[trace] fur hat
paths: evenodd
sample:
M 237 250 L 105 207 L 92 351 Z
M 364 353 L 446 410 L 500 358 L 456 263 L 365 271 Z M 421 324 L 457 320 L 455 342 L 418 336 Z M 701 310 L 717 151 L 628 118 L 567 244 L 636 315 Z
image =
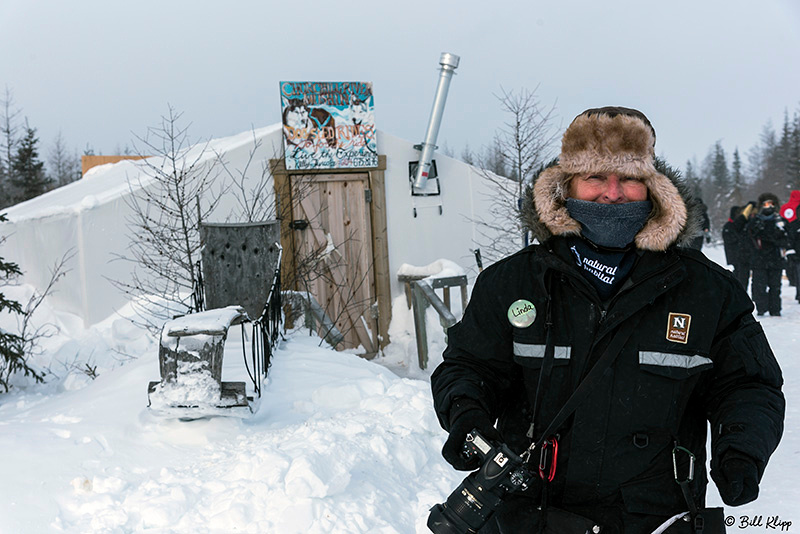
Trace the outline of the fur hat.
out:
M 758 205 L 759 209 L 766 201 L 772 201 L 773 206 L 777 207 L 780 203 L 778 198 L 775 194 L 768 192 L 759 195 L 758 200 Z
M 673 244 L 687 244 L 692 238 L 701 234 L 698 204 L 680 178 L 678 173 L 655 157 L 655 130 L 645 115 L 637 110 L 621 107 L 605 107 L 585 111 L 576 117 L 564 133 L 560 156 L 535 178 L 528 205 L 523 208 L 523 221 L 541 243 L 553 235 L 579 235 L 581 224 L 570 216 L 565 205 L 570 181 L 574 175 L 585 173 L 613 173 L 642 179 L 648 190 L 653 209 L 645 225 L 634 238 L 637 249 L 663 251 Z

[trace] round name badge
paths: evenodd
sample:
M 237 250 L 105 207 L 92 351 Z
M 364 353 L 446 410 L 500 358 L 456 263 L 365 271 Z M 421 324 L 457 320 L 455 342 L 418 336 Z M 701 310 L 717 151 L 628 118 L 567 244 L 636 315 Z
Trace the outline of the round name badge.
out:
M 529 301 L 524 299 L 520 299 L 511 304 L 508 310 L 507 314 L 509 322 L 515 327 L 524 328 L 529 327 L 536 320 L 536 310 L 534 305 Z

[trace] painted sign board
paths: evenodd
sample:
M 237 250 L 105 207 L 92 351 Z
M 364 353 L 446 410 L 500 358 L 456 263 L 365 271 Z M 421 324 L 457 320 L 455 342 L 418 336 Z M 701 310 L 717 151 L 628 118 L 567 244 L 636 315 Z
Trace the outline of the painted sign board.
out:
M 377 167 L 378 160 L 372 89 L 372 82 L 298 82 L 282 81 L 280 85 L 285 162 L 287 170 Z

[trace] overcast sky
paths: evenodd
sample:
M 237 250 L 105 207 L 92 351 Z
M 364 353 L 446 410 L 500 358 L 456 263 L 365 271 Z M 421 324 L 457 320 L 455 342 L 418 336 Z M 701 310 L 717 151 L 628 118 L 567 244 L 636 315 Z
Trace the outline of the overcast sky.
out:
M 768 119 L 780 131 L 785 109 L 792 115 L 800 109 L 800 3 L 796 0 L 550 1 L 461 0 L 441 3 L 434 0 L 305 2 L 301 1 L 86 1 L 1 0 L 0 5 L 0 95 L 7 86 L 21 112 L 38 131 L 45 155 L 60 130 L 70 149 L 108 154 L 132 145 L 133 136 L 158 123 L 170 104 L 192 123 L 189 134 L 196 140 L 226 136 L 280 121 L 279 81 L 373 81 L 376 125 L 379 129 L 417 143 L 423 140 L 438 77 L 438 60 L 443 51 L 462 57 L 451 87 L 438 142 L 459 154 L 467 144 L 474 150 L 487 144 L 504 119 L 494 96 L 500 90 L 536 89 L 543 107 L 556 106 L 556 126 L 561 132 L 576 114 L 591 106 L 618 105 L 638 108 L 649 117 L 657 132 L 657 152 L 679 168 L 694 156 L 700 161 L 718 139 L 729 154 L 738 147 L 743 156 L 756 143 Z

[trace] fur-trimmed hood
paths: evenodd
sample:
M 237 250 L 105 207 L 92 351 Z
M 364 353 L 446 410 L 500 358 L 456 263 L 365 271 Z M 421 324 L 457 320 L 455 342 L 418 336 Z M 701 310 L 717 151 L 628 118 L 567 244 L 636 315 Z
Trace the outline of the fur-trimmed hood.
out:
M 635 246 L 640 250 L 663 251 L 673 245 L 687 246 L 694 237 L 702 234 L 702 204 L 693 195 L 676 170 L 654 156 L 655 132 L 648 120 L 641 112 L 626 108 L 610 107 L 589 110 L 579 115 L 567 129 L 562 139 L 561 155 L 537 175 L 525 196 L 521 214 L 523 223 L 540 243 L 555 235 L 580 235 L 581 225 L 567 212 L 566 203 L 569 181 L 573 175 L 585 173 L 612 173 L 640 178 L 647 187 L 653 208 L 644 226 L 635 237 Z

